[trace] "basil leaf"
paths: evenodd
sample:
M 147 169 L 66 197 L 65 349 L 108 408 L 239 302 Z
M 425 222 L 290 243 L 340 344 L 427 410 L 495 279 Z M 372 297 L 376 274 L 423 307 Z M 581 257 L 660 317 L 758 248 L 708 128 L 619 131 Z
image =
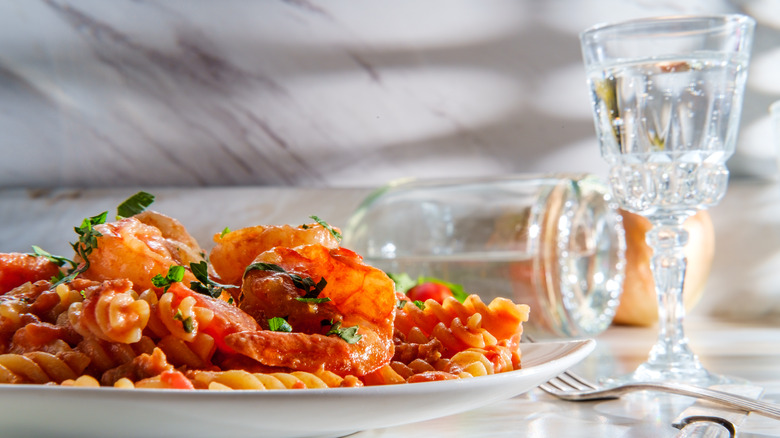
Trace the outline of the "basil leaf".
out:
M 135 194 L 120 204 L 117 209 L 117 218 L 119 219 L 133 216 L 146 210 L 146 208 L 154 202 L 155 196 L 144 191 L 140 191 Z

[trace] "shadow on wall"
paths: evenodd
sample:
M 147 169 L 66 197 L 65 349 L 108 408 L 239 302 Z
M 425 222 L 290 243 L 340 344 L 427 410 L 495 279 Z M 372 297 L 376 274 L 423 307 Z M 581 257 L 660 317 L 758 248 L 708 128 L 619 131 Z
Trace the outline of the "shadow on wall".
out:
M 768 176 L 775 172 L 766 108 L 780 92 L 769 69 L 780 62 L 780 33 L 773 22 L 765 22 L 772 1 L 682 1 L 560 0 L 553 2 L 495 0 L 477 3 L 465 1 L 396 2 L 391 11 L 371 2 L 357 7 L 350 2 L 205 2 L 194 8 L 184 2 L 110 4 L 54 0 L 33 3 L 17 0 L 0 5 L 0 44 L 7 46 L 0 58 L 0 83 L 10 98 L 0 99 L 0 131 L 8 160 L 0 161 L 0 186 L 31 187 L 117 185 L 274 185 L 371 186 L 402 177 L 429 177 L 524 172 L 583 171 L 602 173 L 606 170 L 598 154 L 577 33 L 596 22 L 655 15 L 747 11 L 761 16 L 754 57 L 759 73 L 751 73 L 738 156 L 731 161 L 734 174 Z

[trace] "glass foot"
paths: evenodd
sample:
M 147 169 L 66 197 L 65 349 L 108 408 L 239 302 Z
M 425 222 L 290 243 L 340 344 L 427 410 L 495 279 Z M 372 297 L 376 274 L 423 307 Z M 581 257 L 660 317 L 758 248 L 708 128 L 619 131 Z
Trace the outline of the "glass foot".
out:
M 697 360 L 692 364 L 689 363 L 686 367 L 673 367 L 663 366 L 656 363 L 646 362 L 642 364 L 632 373 L 614 378 L 602 379 L 601 383 L 606 386 L 616 386 L 620 384 L 644 382 L 672 382 L 681 383 L 705 387 L 709 387 L 719 385 L 743 385 L 751 383 L 748 380 L 737 377 L 713 373 L 706 370 Z

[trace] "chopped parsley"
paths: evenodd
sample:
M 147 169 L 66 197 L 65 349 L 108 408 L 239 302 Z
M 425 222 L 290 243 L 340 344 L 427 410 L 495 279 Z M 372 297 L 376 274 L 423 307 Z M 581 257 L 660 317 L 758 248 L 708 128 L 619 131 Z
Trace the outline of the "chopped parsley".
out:
M 425 310 L 425 303 L 422 301 L 418 300 L 414 300 L 413 303 L 416 306 L 421 310 Z
M 172 284 L 183 280 L 185 272 L 185 268 L 182 266 L 174 265 L 169 267 L 168 273 L 164 276 L 160 274 L 155 275 L 151 280 L 153 285 L 157 287 L 163 287 L 166 292 Z
M 70 264 L 72 268 L 76 268 L 76 263 L 72 260 L 65 257 L 53 255 L 39 247 L 35 245 L 32 245 L 33 252 L 31 255 L 38 257 L 43 257 L 54 263 L 58 266 L 63 267 L 66 263 Z
M 182 322 L 182 327 L 186 333 L 192 333 L 194 329 L 194 323 L 192 317 L 184 318 L 181 310 L 177 310 L 177 312 L 172 319 L 177 320 Z
M 89 261 L 88 257 L 97 246 L 97 238 L 103 235 L 92 227 L 96 225 L 105 223 L 107 215 L 107 211 L 100 214 L 84 219 L 81 225 L 73 228 L 79 236 L 79 240 L 75 243 L 71 243 L 72 247 L 84 262 L 79 266 L 74 268 L 66 275 L 59 278 L 52 286 L 53 289 L 58 285 L 72 281 L 77 276 L 89 269 Z
M 341 328 L 341 322 L 339 321 L 332 324 L 330 330 L 326 334 L 327 336 L 335 334 L 349 344 L 353 344 L 359 341 L 363 336 L 357 333 L 359 327 L 357 325 L 345 328 Z
M 339 243 L 342 239 L 342 235 L 339 231 L 334 228 L 329 224 L 317 216 L 313 214 L 310 218 L 327 230 L 333 235 Z M 303 229 L 308 229 L 308 225 L 303 225 Z
M 193 291 L 216 298 L 220 297 L 224 289 L 238 288 L 238 286 L 227 284 L 221 284 L 210 279 L 208 273 L 208 264 L 204 261 L 197 263 L 190 263 L 190 268 L 193 274 L 198 281 L 196 282 L 190 282 L 190 286 Z
M 327 284 L 326 278 L 321 278 L 320 281 L 315 283 L 311 277 L 302 277 L 298 274 L 288 273 L 285 269 L 278 265 L 271 263 L 258 262 L 249 265 L 245 270 L 244 275 L 253 270 L 269 271 L 283 273 L 289 276 L 296 288 L 304 291 L 304 296 L 296 298 L 299 301 L 318 304 L 331 301 L 330 297 L 318 297 Z
M 224 237 L 227 234 L 231 232 L 231 229 L 229 227 L 225 227 L 221 232 L 220 234 L 220 238 Z
M 143 191 L 139 191 L 120 204 L 117 209 L 117 219 L 131 217 L 146 210 L 148 206 L 154 202 L 156 196 Z
M 269 319 L 268 320 L 269 328 L 271 331 L 286 332 L 292 332 L 292 328 L 286 319 L 279 317 L 274 317 Z

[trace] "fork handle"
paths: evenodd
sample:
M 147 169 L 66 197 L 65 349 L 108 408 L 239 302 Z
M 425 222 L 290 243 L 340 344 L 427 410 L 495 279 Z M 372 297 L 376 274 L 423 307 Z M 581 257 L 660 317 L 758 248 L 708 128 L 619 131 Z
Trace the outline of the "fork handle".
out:
M 632 386 L 636 389 L 647 390 L 658 390 L 701 399 L 749 412 L 754 412 L 757 414 L 775 419 L 780 420 L 780 406 L 759 400 L 741 396 L 726 392 L 707 388 L 699 387 L 683 384 L 665 383 L 661 384 L 651 383 L 638 383 L 627 386 Z

